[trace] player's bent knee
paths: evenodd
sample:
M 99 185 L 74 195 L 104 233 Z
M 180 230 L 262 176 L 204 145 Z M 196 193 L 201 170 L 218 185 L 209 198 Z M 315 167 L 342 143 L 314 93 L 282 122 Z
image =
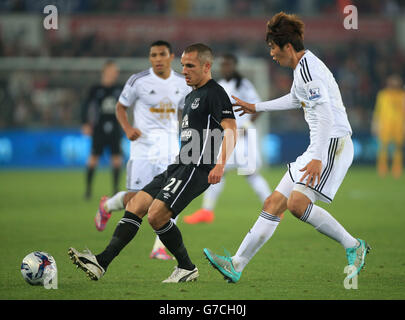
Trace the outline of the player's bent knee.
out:
M 154 230 L 158 230 L 162 228 L 170 219 L 172 215 L 172 213 L 166 206 L 163 202 L 159 200 L 155 200 L 150 207 L 148 211 L 148 221 L 151 226 Z
M 291 194 L 287 202 L 287 208 L 295 217 L 300 218 L 301 218 L 311 201 L 306 195 L 298 191 L 294 190 Z
M 287 208 L 286 201 L 287 203 L 287 198 L 282 194 L 279 192 L 275 191 L 269 196 L 268 196 L 264 202 L 263 206 L 263 210 L 274 215 L 281 215 Z
M 144 192 L 138 192 L 130 199 L 126 205 L 126 210 L 135 214 L 141 218 L 142 218 L 146 215 L 151 204 L 153 200 L 153 198 L 148 194 Z
M 299 219 L 302 216 L 303 212 L 301 212 L 299 204 L 295 201 L 288 201 L 287 204 L 287 208 L 295 217 Z
M 168 219 L 165 218 L 165 214 L 164 216 L 160 211 L 153 209 L 152 209 L 148 211 L 148 221 L 151 226 L 154 230 L 158 230 L 160 229 L 167 223 L 170 218 Z
M 300 218 L 301 218 L 305 211 L 308 206 L 308 204 L 307 202 L 300 199 L 294 198 L 295 197 L 290 197 L 287 202 L 287 208 L 293 215 L 299 219 Z
M 125 208 L 129 202 L 137 193 L 138 192 L 127 192 L 124 196 L 123 200 L 124 206 Z

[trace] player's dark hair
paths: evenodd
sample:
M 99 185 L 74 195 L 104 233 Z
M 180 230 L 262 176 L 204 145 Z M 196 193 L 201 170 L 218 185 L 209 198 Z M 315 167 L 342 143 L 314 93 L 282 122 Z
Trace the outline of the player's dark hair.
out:
M 231 79 L 235 79 L 236 81 L 236 89 L 238 89 L 240 87 L 243 77 L 236 69 L 235 70 L 231 76 Z M 230 53 L 226 53 L 224 54 L 223 54 L 222 58 L 226 60 L 232 60 L 235 65 L 235 67 L 238 63 L 238 59 L 234 54 Z
M 184 53 L 197 52 L 198 54 L 198 58 L 201 64 L 208 62 L 212 65 L 213 59 L 213 53 L 211 48 L 204 44 L 200 43 L 196 43 L 189 46 L 185 48 Z
M 166 41 L 162 40 L 158 40 L 151 43 L 150 48 L 156 46 L 165 46 L 168 48 L 170 55 L 172 52 L 172 48 L 170 43 Z
M 283 48 L 289 42 L 297 52 L 304 50 L 303 40 L 304 38 L 304 23 L 297 15 L 280 12 L 272 17 L 267 24 L 266 43 L 274 42 L 278 47 Z

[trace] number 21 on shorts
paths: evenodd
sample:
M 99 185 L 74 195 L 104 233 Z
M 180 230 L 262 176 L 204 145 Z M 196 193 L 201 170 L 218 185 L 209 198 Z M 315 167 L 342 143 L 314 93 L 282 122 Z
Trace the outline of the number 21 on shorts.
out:
M 162 189 L 165 191 L 169 191 L 174 194 L 177 190 L 181 184 L 183 180 L 178 180 L 175 178 L 171 178 L 170 182 Z

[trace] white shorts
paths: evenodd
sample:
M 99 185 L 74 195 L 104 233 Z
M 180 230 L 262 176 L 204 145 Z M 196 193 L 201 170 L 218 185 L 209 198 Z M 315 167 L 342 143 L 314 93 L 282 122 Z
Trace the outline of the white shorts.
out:
M 322 161 L 322 170 L 320 182 L 313 187 L 306 187 L 307 177 L 301 182 L 299 182 L 304 172 L 298 171 L 303 168 L 313 159 L 306 153 L 296 159 L 296 161 L 288 164 L 288 169 L 286 173 L 275 190 L 281 193 L 288 198 L 293 190 L 298 191 L 304 194 L 313 202 L 319 200 L 327 203 L 331 203 L 345 176 L 353 160 L 354 153 L 353 144 L 350 135 L 339 138 L 331 138 L 327 155 Z
M 249 129 L 244 132 L 248 132 L 242 137 L 238 139 L 233 152 L 229 158 L 226 165 L 226 170 L 237 169 L 239 174 L 244 175 L 249 175 L 254 173 L 259 170 L 262 164 L 259 150 L 260 149 L 257 143 L 256 130 Z
M 140 190 L 151 181 L 157 175 L 165 171 L 170 163 L 166 163 L 157 161 L 153 161 L 146 159 L 138 159 L 140 158 L 132 159 L 130 158 L 127 163 L 127 170 L 126 187 L 128 191 L 136 192 Z

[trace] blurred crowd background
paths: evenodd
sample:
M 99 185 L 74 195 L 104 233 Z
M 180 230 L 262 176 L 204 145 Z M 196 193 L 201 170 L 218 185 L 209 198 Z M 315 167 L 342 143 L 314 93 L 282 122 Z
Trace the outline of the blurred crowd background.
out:
M 387 76 L 394 72 L 405 78 L 405 44 L 402 36 L 405 32 L 405 1 L 401 0 L 255 0 L 251 1 L 245 0 L 117 0 L 113 1 L 81 0 L 58 1 L 44 0 L 1 0 L 0 5 L 0 128 L 78 127 L 80 123 L 80 106 L 87 89 L 99 79 L 98 73 L 72 72 L 52 67 L 48 70 L 17 66 L 25 58 L 32 64 L 35 58 L 67 58 L 91 58 L 95 57 L 130 58 L 147 57 L 149 44 L 156 39 L 169 40 L 173 45 L 175 53 L 178 57 L 186 45 L 192 42 L 207 42 L 217 55 L 230 51 L 241 57 L 265 58 L 269 67 L 261 72 L 268 72 L 269 80 L 267 91 L 262 98 L 275 98 L 289 91 L 292 79 L 291 70 L 284 69 L 271 61 L 264 39 L 266 21 L 275 13 L 282 11 L 299 14 L 306 23 L 305 46 L 323 59 L 333 73 L 340 87 L 353 129 L 358 132 L 369 132 L 377 92 L 384 86 Z M 301 114 L 274 113 L 268 118 L 270 130 L 277 132 L 307 130 Z M 43 7 L 52 3 L 58 8 L 59 20 L 59 30 L 45 30 L 42 24 L 44 18 Z M 359 22 L 357 30 L 346 30 L 343 26 L 344 6 L 355 5 L 358 11 Z M 119 80 L 124 83 L 129 74 L 124 72 Z M 12 62 L 16 67 L 9 67 Z

